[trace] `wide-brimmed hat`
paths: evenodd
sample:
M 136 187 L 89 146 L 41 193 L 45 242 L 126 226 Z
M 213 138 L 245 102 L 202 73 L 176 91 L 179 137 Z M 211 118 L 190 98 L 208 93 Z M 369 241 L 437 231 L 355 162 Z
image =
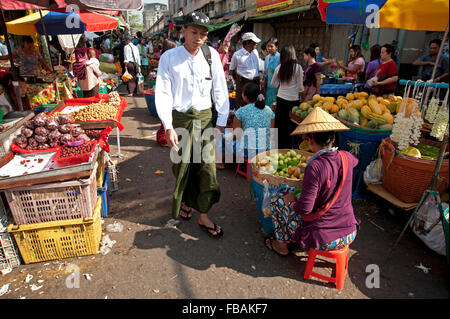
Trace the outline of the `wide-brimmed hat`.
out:
M 291 135 L 299 135 L 303 134 L 320 132 L 333 131 L 344 131 L 350 129 L 321 108 L 316 106 L 311 113 L 300 123 Z
M 250 40 L 256 43 L 262 42 L 261 41 L 255 34 L 251 32 L 247 32 L 242 35 L 242 41 L 246 41 Z
M 183 26 L 186 27 L 190 25 L 197 25 L 205 27 L 208 31 L 212 30 L 212 26 L 209 17 L 204 14 L 204 13 L 195 11 L 188 14 L 184 17 L 184 21 Z

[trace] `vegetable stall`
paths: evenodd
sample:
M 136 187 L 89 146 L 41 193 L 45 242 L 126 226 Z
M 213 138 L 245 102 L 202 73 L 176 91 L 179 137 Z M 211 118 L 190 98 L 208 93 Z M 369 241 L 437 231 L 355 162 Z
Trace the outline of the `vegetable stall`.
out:
M 7 147 L 1 159 L 0 168 L 0 189 L 3 193 L 0 208 L 0 269 L 14 268 L 22 262 L 26 264 L 99 253 L 101 236 L 101 218 L 108 216 L 111 191 L 117 189 L 117 173 L 115 163 L 110 159 L 108 139 L 113 127 L 122 127 L 120 122 L 123 111 L 127 106 L 126 101 L 114 92 L 107 95 L 102 94 L 90 99 L 68 99 L 54 110 L 37 114 L 31 112 L 8 131 L 9 139 L 4 143 Z

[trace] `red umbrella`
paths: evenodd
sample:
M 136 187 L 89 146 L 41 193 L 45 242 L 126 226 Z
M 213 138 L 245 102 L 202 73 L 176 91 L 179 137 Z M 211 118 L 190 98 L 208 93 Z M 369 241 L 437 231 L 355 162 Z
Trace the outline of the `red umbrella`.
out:
M 0 7 L 5 10 L 16 10 L 37 9 L 44 9 L 47 7 L 36 4 L 36 1 L 34 1 L 26 2 L 17 0 L 0 0 Z M 61 8 L 66 7 L 66 5 L 65 0 L 53 0 L 54 4 L 55 2 L 55 7 Z

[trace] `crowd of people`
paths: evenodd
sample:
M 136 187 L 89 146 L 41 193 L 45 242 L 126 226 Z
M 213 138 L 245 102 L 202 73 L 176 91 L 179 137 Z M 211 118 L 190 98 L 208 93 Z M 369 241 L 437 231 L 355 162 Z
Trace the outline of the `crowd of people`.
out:
M 220 198 L 220 186 L 217 180 L 214 152 L 204 152 L 205 147 L 214 141 L 214 136 L 210 136 L 205 132 L 215 126 L 217 134 L 224 134 L 230 109 L 224 59 L 227 49 L 218 47 L 218 51 L 212 50 L 206 55 L 203 45 L 208 37 L 208 18 L 202 13 L 194 12 L 186 16 L 182 32 L 185 40 L 184 45 L 169 49 L 162 54 L 159 63 L 155 91 L 156 108 L 163 125 L 168 146 L 180 155 L 182 160 L 173 164 L 175 179 L 172 207 L 173 218 L 192 219 L 194 210 L 200 213 L 197 224 L 213 238 L 221 238 L 224 234 L 222 227 L 211 220 L 210 213 L 213 206 Z M 310 121 L 297 128 L 301 134 L 306 134 L 311 148 L 315 154 L 308 162 L 303 182 L 306 186 L 298 199 L 291 191 L 278 198 L 281 204 L 273 203 L 273 214 L 274 236 L 265 238 L 266 247 L 282 256 L 289 255 L 288 244 L 295 243 L 302 249 L 313 248 L 324 250 L 332 250 L 347 247 L 355 238 L 360 223 L 354 216 L 351 202 L 352 180 L 352 170 L 359 162 L 351 153 L 338 151 L 333 146 L 336 131 L 349 129 L 323 110 L 317 108 L 312 112 L 318 112 L 314 117 L 321 124 Z M 316 92 L 316 76 L 321 67 L 316 61 L 316 48 L 308 48 L 304 53 L 304 59 L 311 71 L 304 72 L 297 60 L 295 49 L 292 45 L 285 45 L 278 54 L 278 41 L 272 38 L 264 47 L 267 53 L 263 64 L 255 47 L 261 41 L 254 33 L 247 32 L 242 35 L 242 48 L 232 54 L 228 70 L 236 83 L 236 108 L 232 127 L 244 130 L 232 130 L 239 141 L 240 134 L 248 129 L 263 133 L 240 143 L 245 150 L 244 155 L 250 159 L 250 151 L 270 149 L 270 128 L 277 128 L 290 135 L 289 121 L 286 111 L 310 94 L 305 91 L 305 86 Z M 195 159 L 197 146 L 201 146 L 202 160 Z M 266 101 L 270 99 L 276 103 L 275 113 Z M 218 116 L 213 119 L 214 109 Z M 181 129 L 189 134 L 180 134 Z M 209 65 L 207 57 L 212 61 Z M 237 142 L 234 151 L 238 149 Z

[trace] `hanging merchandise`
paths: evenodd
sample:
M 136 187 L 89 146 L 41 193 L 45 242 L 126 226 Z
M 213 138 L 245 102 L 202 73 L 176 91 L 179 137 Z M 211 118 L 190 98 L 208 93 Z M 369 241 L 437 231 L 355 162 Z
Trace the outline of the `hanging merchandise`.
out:
M 444 100 L 440 108 L 435 117 L 430 135 L 434 137 L 440 141 L 442 141 L 444 137 L 444 134 L 447 133 L 448 135 L 448 125 L 449 117 L 448 102 L 449 92 L 448 89 Z
M 230 27 L 230 29 L 225 38 L 224 39 L 223 45 L 226 47 L 228 47 L 231 40 L 234 35 L 235 35 L 242 29 L 243 25 L 239 26 L 235 23 Z
M 439 100 L 434 97 L 430 100 L 430 102 L 426 111 L 425 117 L 424 119 L 430 123 L 432 124 L 435 123 L 435 119 L 439 108 Z
M 422 113 L 421 113 L 418 99 L 422 102 L 423 93 L 421 94 L 420 90 L 416 90 L 416 85 L 411 95 L 419 99 L 409 98 L 411 86 L 408 85 L 405 91 L 401 106 L 399 112 L 395 117 L 392 132 L 391 139 L 398 144 L 399 150 L 403 150 L 412 145 L 418 145 L 421 134 L 421 129 L 423 124 Z
M 440 141 L 442 141 L 444 137 L 444 134 L 447 133 L 448 135 L 448 130 L 449 112 L 448 108 L 444 106 L 442 106 L 437 115 L 435 123 L 434 123 L 430 134 L 433 138 L 434 137 Z

